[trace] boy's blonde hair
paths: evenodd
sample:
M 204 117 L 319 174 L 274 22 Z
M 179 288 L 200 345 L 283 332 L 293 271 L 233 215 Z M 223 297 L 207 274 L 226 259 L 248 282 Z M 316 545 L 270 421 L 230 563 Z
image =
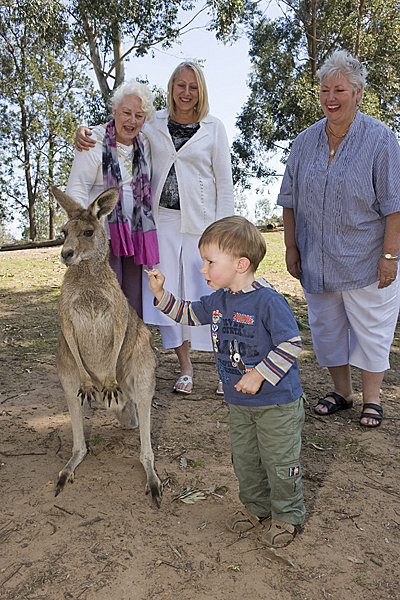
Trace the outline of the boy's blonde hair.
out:
M 220 250 L 235 257 L 245 257 L 249 259 L 251 267 L 255 273 L 266 252 L 266 244 L 263 236 L 257 228 L 257 227 L 242 216 L 235 215 L 223 218 L 213 223 L 206 228 L 201 237 L 198 244 L 199 249 L 210 244 L 217 244 Z

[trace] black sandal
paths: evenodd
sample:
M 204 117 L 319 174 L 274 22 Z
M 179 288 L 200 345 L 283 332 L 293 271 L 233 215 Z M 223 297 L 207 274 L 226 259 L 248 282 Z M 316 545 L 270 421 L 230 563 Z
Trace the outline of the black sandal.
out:
M 347 402 L 344 397 L 339 394 L 335 392 L 328 392 L 326 396 L 318 401 L 317 405 L 314 406 L 314 412 L 321 416 L 327 416 L 335 413 L 341 410 L 346 410 L 352 408 L 353 404 L 353 400 Z M 320 404 L 327 407 L 327 412 L 320 412 L 315 409 Z M 336 404 L 328 400 L 329 397 L 333 398 L 336 402 Z
M 375 428 L 380 426 L 382 422 L 383 418 L 383 407 L 374 403 L 367 403 L 363 405 L 362 412 L 360 418 L 360 426 L 368 428 Z M 365 418 L 373 419 L 379 422 L 373 425 L 361 423 L 361 419 Z M 378 414 L 363 412 L 367 408 L 375 410 Z

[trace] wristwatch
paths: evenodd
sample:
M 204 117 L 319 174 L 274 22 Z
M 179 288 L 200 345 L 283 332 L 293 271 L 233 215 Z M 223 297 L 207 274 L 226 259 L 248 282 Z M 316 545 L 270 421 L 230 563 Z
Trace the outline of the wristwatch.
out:
M 383 253 L 381 256 L 386 259 L 389 260 L 398 260 L 398 256 L 397 255 L 393 255 L 389 253 Z

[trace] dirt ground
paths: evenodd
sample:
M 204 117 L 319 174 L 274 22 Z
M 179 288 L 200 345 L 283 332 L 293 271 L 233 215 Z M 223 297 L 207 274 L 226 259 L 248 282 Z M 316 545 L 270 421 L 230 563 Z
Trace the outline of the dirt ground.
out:
M 56 476 L 71 454 L 70 420 L 55 368 L 55 341 L 57 329 L 56 299 L 63 267 L 56 265 L 59 248 L 1 253 L 0 266 L 1 363 L 0 368 L 0 600 L 156 600 L 169 597 L 174 600 L 240 600 L 323 600 L 400 600 L 399 574 L 400 538 L 400 450 L 398 429 L 400 409 L 400 363 L 399 330 L 393 347 L 392 370 L 386 374 L 382 392 L 386 420 L 378 430 L 362 430 L 358 424 L 361 403 L 359 378 L 355 375 L 356 404 L 353 409 L 326 419 L 316 416 L 307 405 L 302 459 L 307 516 L 304 532 L 288 547 L 274 552 L 261 544 L 254 533 L 237 537 L 225 530 L 224 519 L 239 506 L 236 482 L 230 462 L 227 406 L 215 394 L 217 378 L 211 353 L 193 353 L 196 385 L 191 396 L 180 396 L 171 392 L 178 366 L 172 352 L 162 350 L 155 330 L 159 367 L 152 414 L 152 439 L 158 473 L 165 486 L 160 510 L 144 492 L 145 476 L 139 460 L 138 431 L 123 431 L 101 406 L 85 407 L 85 424 L 90 453 L 76 471 L 75 482 L 54 498 Z M 302 329 L 304 348 L 299 364 L 302 381 L 310 406 L 330 388 L 327 372 L 316 364 L 308 329 Z M 267 275 L 290 302 L 300 322 L 305 323 L 305 302 L 298 284 L 287 276 L 274 273 Z M 21 255 L 32 260 L 32 266 L 15 286 L 9 284 L 14 275 L 5 264 L 5 254 Z M 42 260 L 52 269 L 53 278 L 33 276 L 35 261 Z

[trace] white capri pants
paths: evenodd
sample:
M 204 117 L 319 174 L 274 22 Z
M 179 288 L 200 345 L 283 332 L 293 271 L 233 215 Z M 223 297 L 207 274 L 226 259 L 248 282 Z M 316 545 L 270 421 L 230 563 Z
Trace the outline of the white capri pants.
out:
M 326 292 L 319 294 L 311 294 L 304 291 L 308 306 L 308 314 L 314 348 L 318 363 L 322 366 L 331 367 L 349 364 L 369 372 L 381 372 L 386 370 L 390 367 L 389 356 L 400 308 L 400 294 L 399 275 L 396 280 L 386 288 L 378 289 L 378 281 L 364 288 L 339 292 Z
M 181 214 L 179 210 L 167 209 L 159 207 L 159 221 L 157 227 L 160 261 L 157 267 L 166 276 L 164 287 L 179 298 L 192 301 L 197 300 L 202 296 L 210 294 L 213 290 L 207 285 L 203 276 L 200 272 L 202 262 L 198 247 L 199 235 L 180 233 L 181 221 Z M 143 281 L 143 319 L 145 323 L 159 325 L 164 348 L 177 348 L 186 340 L 190 341 L 192 349 L 203 351 L 212 351 L 210 325 L 198 326 L 184 326 L 174 321 L 155 308 L 153 303 L 154 297 L 148 286 L 148 277 L 144 272 Z

